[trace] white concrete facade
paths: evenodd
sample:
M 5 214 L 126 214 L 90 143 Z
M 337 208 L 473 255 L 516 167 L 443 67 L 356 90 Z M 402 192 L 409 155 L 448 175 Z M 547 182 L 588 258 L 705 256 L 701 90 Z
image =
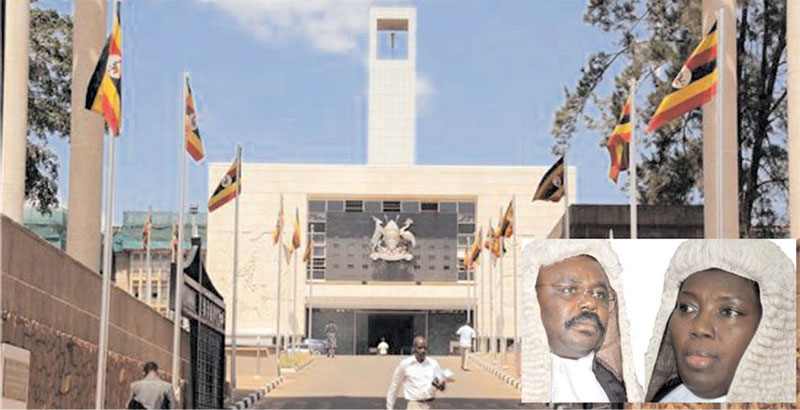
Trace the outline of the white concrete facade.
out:
M 368 69 L 368 164 L 377 165 L 412 165 L 415 161 L 416 109 L 416 8 L 372 8 L 370 14 Z M 382 58 L 379 52 L 379 32 L 395 32 L 407 36 L 405 59 Z
M 242 171 L 242 189 L 240 207 L 238 333 L 242 335 L 274 335 L 276 326 L 277 248 L 271 242 L 282 193 L 285 216 L 284 240 L 289 241 L 296 206 L 299 210 L 304 250 L 307 221 L 308 200 L 333 199 L 420 200 L 438 201 L 459 200 L 475 202 L 476 230 L 482 227 L 485 234 L 490 217 L 496 225 L 500 211 L 514 197 L 517 203 L 515 232 L 521 237 L 546 238 L 563 215 L 565 203 L 531 202 L 533 192 L 548 166 L 406 166 L 245 164 Z M 466 309 L 468 282 L 378 282 L 314 281 L 312 305 L 317 308 L 381 309 Z M 233 257 L 234 203 L 230 203 L 208 215 L 208 245 L 207 266 L 211 279 L 226 301 L 229 325 L 233 305 L 231 288 Z M 297 311 L 297 329 L 303 334 L 309 289 L 304 262 L 298 257 L 297 276 L 297 306 L 291 308 L 294 261 L 282 264 L 281 332 L 292 329 L 291 312 Z M 503 269 L 505 336 L 513 338 L 513 275 L 514 269 L 512 243 L 509 239 Z M 210 194 L 229 167 L 229 163 L 209 163 L 209 188 Z M 488 322 L 488 293 L 477 287 L 473 295 L 486 295 L 483 312 L 478 311 L 478 330 Z M 494 313 L 499 316 L 499 262 L 494 268 Z M 574 167 L 570 167 L 568 187 L 576 187 L 577 175 Z M 474 280 L 478 286 L 482 283 L 478 266 Z M 571 202 L 575 201 L 575 190 L 569 192 Z M 474 297 L 471 304 L 480 306 L 480 300 Z M 522 274 L 518 261 L 517 276 Z M 488 278 L 488 261 L 484 271 Z

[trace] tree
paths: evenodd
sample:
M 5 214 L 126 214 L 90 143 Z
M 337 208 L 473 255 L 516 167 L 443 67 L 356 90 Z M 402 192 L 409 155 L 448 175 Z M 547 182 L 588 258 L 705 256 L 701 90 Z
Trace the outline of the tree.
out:
M 48 145 L 48 141 L 54 137 L 68 139 L 70 131 L 72 47 L 72 18 L 52 10 L 32 7 L 30 13 L 31 26 L 30 31 L 29 81 L 28 102 L 28 134 L 25 185 L 25 196 L 40 212 L 49 214 L 51 209 L 59 205 L 57 180 L 59 168 L 58 156 Z
M 572 90 L 565 88 L 565 101 L 556 113 L 553 125 L 554 152 L 562 152 L 574 134 L 580 121 L 603 136 L 603 146 L 628 93 L 628 80 L 636 77 L 647 95 L 639 105 L 637 123 L 646 124 L 669 89 L 670 83 L 701 38 L 701 2 L 694 0 L 589 0 L 583 20 L 605 32 L 617 35 L 616 49 L 599 51 L 590 56 L 577 84 Z M 738 152 L 740 227 L 742 236 L 774 236 L 786 225 L 788 208 L 786 133 L 786 2 L 771 0 L 739 0 L 737 14 Z M 649 204 L 689 204 L 702 202 L 702 111 L 696 109 L 650 134 L 638 133 L 637 138 L 643 149 L 637 158 L 640 201 Z M 618 71 L 613 77 L 613 91 L 607 96 L 599 96 L 596 89 L 614 69 Z

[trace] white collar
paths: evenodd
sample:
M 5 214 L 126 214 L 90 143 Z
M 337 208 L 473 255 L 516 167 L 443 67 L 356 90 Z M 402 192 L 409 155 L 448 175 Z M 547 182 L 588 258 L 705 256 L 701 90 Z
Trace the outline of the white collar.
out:
M 696 395 L 683 384 L 680 384 L 659 401 L 665 403 L 719 403 L 726 402 L 726 395 L 720 397 L 708 399 L 702 398 Z
M 592 403 L 609 402 L 609 398 L 595 376 L 593 370 L 594 352 L 586 356 L 576 359 L 563 358 L 551 353 L 551 402 L 558 403 L 567 402 L 571 403 L 580 402 L 588 402 Z

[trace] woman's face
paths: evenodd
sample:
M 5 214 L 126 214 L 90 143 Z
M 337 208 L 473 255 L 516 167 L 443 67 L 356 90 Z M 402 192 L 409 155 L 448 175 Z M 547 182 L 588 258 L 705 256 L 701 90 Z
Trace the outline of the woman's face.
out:
M 713 269 L 694 273 L 683 282 L 679 292 L 675 309 L 672 314 L 668 326 L 672 341 L 678 372 L 685 386 L 696 395 L 703 398 L 714 398 L 726 395 L 734 376 L 738 364 L 757 328 L 761 317 L 760 297 L 752 281 L 719 269 Z

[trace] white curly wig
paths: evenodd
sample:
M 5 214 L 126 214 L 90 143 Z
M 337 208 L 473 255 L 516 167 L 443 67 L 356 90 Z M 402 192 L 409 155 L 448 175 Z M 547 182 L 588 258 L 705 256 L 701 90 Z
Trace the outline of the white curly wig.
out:
M 796 377 L 795 346 L 796 321 L 795 316 L 795 268 L 790 259 L 779 247 L 767 240 L 734 240 L 689 240 L 680 245 L 673 257 L 665 275 L 661 304 L 645 359 L 647 400 L 650 401 L 663 384 L 677 375 L 671 343 L 664 335 L 671 314 L 674 309 L 680 287 L 684 280 L 694 273 L 714 268 L 729 272 L 754 281 L 759 285 L 762 316 L 757 329 L 739 363 L 726 398 L 728 402 L 794 402 Z
M 617 298 L 616 314 L 610 314 L 607 332 L 602 345 L 595 353 L 595 358 L 602 363 L 620 380 L 624 382 L 628 402 L 640 402 L 644 399 L 642 389 L 635 375 L 625 300 L 619 275 L 622 269 L 615 253 L 607 240 L 565 240 L 550 239 L 533 241 L 522 250 L 522 299 L 523 303 L 522 356 L 522 402 L 550 402 L 551 382 L 550 350 L 541 316 L 540 309 L 535 288 L 540 268 L 577 256 L 588 255 L 597 260 L 602 267 Z

